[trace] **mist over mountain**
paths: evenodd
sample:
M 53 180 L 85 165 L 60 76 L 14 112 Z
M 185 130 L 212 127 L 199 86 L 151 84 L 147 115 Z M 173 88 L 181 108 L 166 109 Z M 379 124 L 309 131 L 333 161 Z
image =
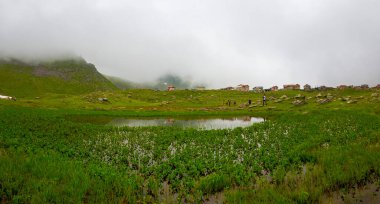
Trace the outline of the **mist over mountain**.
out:
M 318 85 L 361 84 L 366 83 L 373 85 L 379 83 L 380 69 L 380 59 L 377 55 L 380 51 L 380 1 L 370 0 L 286 0 L 249 0 L 227 1 L 206 0 L 184 1 L 179 0 L 157 1 L 150 0 L 134 1 L 113 1 L 99 0 L 93 1 L 61 0 L 1 0 L 0 5 L 0 55 L 20 58 L 40 58 L 73 53 L 80 55 L 96 65 L 100 72 L 110 76 L 116 76 L 138 82 L 153 81 L 167 73 L 183 76 L 189 76 L 196 81 L 207 82 L 211 88 L 216 88 L 246 84 L 253 86 L 261 85 L 267 87 L 291 83 Z
M 80 56 L 70 55 L 61 55 L 59 56 L 44 58 L 20 58 L 4 57 L 0 58 L 0 94 L 20 96 L 39 96 L 45 93 L 72 94 L 79 94 L 96 91 L 104 91 L 120 89 L 120 90 L 135 89 L 143 89 L 166 90 L 168 85 L 172 85 L 179 89 L 189 89 L 193 88 L 200 83 L 195 83 L 188 78 L 173 74 L 165 74 L 154 80 L 150 81 L 133 81 L 119 77 L 104 75 L 98 72 L 97 68 L 92 64 L 88 62 Z
M 0 59 L 0 94 L 12 95 L 20 97 L 27 96 L 39 96 L 46 93 L 69 94 L 79 94 L 97 91 L 108 91 L 117 89 L 115 85 L 114 85 L 101 74 L 97 70 L 93 64 L 86 62 L 82 57 L 76 57 L 74 58 L 70 58 L 54 60 L 43 60 L 31 59 L 27 60 L 23 59 L 7 58 Z
M 161 76 L 155 80 L 142 82 L 136 81 L 132 81 L 127 79 L 119 78 L 121 77 L 109 76 L 106 75 L 104 76 L 119 88 L 123 90 L 130 89 L 146 89 L 163 90 L 167 90 L 167 87 L 170 85 L 174 86 L 177 89 L 190 89 L 194 88 L 198 86 L 205 86 L 205 83 L 195 82 L 188 78 L 173 74 L 166 74 Z

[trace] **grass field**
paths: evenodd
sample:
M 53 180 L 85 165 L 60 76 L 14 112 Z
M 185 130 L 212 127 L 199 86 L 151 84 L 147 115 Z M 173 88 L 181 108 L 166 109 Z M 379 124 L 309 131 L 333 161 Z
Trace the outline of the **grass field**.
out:
M 41 97 L 29 96 L 19 97 L 17 101 L 0 101 L 0 195 L 3 202 L 26 203 L 163 203 L 219 201 L 229 203 L 316 203 L 324 201 L 332 192 L 345 192 L 352 188 L 374 182 L 378 184 L 380 171 L 380 90 L 357 90 L 349 89 L 322 91 L 281 91 L 267 93 L 268 106 L 261 106 L 261 94 L 233 91 L 202 91 L 184 90 L 171 92 L 147 90 L 96 92 L 72 95 L 66 94 L 45 94 Z M 244 128 L 217 130 L 201 130 L 170 127 L 128 127 L 118 128 L 90 123 L 76 122 L 73 118 L 80 116 L 140 116 L 186 116 L 190 115 L 216 116 L 227 115 L 245 115 L 265 117 L 267 121 Z M 227 106 L 227 100 L 236 101 L 236 105 Z M 99 101 L 98 98 L 107 98 L 109 101 Z M 252 104 L 247 104 L 248 100 L 253 100 Z

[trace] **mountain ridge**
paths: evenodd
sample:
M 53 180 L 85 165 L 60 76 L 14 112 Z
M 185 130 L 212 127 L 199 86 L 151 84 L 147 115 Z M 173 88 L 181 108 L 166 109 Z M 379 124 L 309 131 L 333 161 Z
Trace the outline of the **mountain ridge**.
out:
M 110 81 L 97 71 L 96 67 L 92 64 L 87 62 L 82 58 L 75 58 L 41 61 L 25 61 L 13 58 L 9 59 L 0 59 L 0 94 L 18 96 L 16 97 L 31 96 L 38 96 L 46 93 L 69 94 L 81 94 L 96 91 L 106 91 L 117 90 L 117 87 Z

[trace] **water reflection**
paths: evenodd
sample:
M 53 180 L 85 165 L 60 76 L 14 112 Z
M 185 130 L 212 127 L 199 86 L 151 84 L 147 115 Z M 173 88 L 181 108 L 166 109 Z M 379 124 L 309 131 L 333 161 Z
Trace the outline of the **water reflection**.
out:
M 242 117 L 219 118 L 198 118 L 188 119 L 190 118 L 185 119 L 165 118 L 147 118 L 143 119 L 139 118 L 140 119 L 132 118 L 120 118 L 114 119 L 108 123 L 108 125 L 120 127 L 127 126 L 131 127 L 154 126 L 172 126 L 186 128 L 207 129 L 205 130 L 214 129 L 232 129 L 238 127 L 247 127 L 255 123 L 262 122 L 265 120 L 263 118 L 259 118 L 247 116 L 240 116 Z

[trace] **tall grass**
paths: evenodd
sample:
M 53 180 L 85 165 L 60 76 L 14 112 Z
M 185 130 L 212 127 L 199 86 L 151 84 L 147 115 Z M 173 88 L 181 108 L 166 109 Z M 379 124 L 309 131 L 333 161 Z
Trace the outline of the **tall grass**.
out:
M 301 203 L 316 202 L 327 192 L 342 188 L 347 188 L 357 183 L 363 182 L 379 175 L 380 169 L 378 161 L 380 150 L 379 146 L 380 119 L 377 115 L 353 111 L 332 110 L 282 114 L 272 120 L 246 128 L 238 128 L 231 130 L 201 130 L 166 127 L 116 128 L 95 125 L 75 123 L 67 120 L 64 112 L 40 109 L 5 108 L 0 110 L 0 147 L 1 151 L 0 158 L 0 191 L 1 195 L 6 201 L 35 203 L 56 202 L 159 202 L 168 192 L 177 201 L 201 202 L 208 196 L 218 192 L 225 192 L 225 202 L 297 202 Z

